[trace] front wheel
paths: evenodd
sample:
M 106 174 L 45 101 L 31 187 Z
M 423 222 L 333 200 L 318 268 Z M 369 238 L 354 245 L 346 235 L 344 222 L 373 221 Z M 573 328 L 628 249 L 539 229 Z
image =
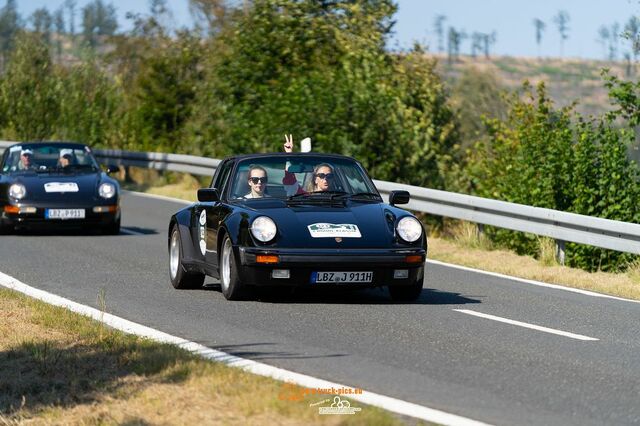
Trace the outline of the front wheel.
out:
M 389 292 L 392 300 L 396 302 L 412 302 L 418 299 L 421 294 L 423 286 L 423 276 L 420 276 L 414 283 L 410 285 L 404 286 L 389 286 Z
M 121 226 L 121 222 L 120 219 L 118 219 L 108 225 L 104 226 L 102 230 L 105 235 L 119 235 Z
M 232 243 L 229 237 L 225 236 L 222 246 L 222 250 L 219 261 L 220 269 L 220 280 L 222 293 L 227 300 L 240 300 L 245 298 L 248 296 L 248 292 L 244 285 L 240 281 L 236 263 L 233 251 Z
M 180 238 L 180 235 L 177 224 L 172 227 L 169 251 L 169 269 L 171 282 L 174 288 L 179 289 L 186 289 L 199 288 L 204 284 L 205 275 L 201 273 L 187 273 L 183 265 L 183 257 Z

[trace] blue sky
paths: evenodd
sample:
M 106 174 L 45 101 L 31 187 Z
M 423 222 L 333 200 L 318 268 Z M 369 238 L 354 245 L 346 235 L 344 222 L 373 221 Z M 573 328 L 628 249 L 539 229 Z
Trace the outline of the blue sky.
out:
M 618 22 L 622 25 L 633 15 L 640 16 L 640 0 L 540 0 L 534 1 L 510 0 L 398 0 L 399 11 L 396 17 L 395 33 L 390 45 L 408 49 L 415 40 L 428 44 L 432 51 L 436 50 L 436 37 L 433 27 L 434 16 L 441 14 L 447 17 L 445 24 L 468 32 L 497 32 L 497 41 L 493 49 L 496 54 L 516 56 L 538 56 L 538 48 L 535 42 L 533 19 L 538 18 L 546 22 L 547 28 L 543 36 L 540 52 L 543 56 L 560 56 L 560 39 L 552 18 L 561 10 L 565 10 L 570 14 L 569 37 L 564 46 L 564 56 L 575 57 L 603 58 L 603 47 L 597 42 L 599 26 Z M 148 11 L 148 0 L 111 0 L 117 9 L 121 26 L 127 27 L 124 17 L 127 11 L 142 12 Z M 177 26 L 192 25 L 188 7 L 188 0 L 167 0 Z M 37 8 L 45 6 L 52 10 L 60 6 L 64 0 L 17 0 L 20 12 L 25 18 Z M 462 53 L 468 53 L 470 48 L 468 40 L 462 44 Z M 79 7 L 86 4 L 89 0 L 76 0 Z M 621 48 L 628 50 L 627 45 L 622 42 Z

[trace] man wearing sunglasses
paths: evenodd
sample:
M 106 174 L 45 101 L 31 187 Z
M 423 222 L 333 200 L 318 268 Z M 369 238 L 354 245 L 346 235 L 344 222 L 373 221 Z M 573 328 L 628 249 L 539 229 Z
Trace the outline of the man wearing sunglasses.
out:
M 258 198 L 269 197 L 266 193 L 267 180 L 268 180 L 266 171 L 263 167 L 256 165 L 251 165 L 249 169 L 248 178 L 248 184 L 250 188 L 250 192 L 243 198 Z

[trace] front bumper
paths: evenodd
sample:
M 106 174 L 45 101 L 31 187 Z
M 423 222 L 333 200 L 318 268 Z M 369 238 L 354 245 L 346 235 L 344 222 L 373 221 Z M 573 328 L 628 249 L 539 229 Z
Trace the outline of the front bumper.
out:
M 354 287 L 372 287 L 396 285 L 411 285 L 423 277 L 426 253 L 425 249 L 336 249 L 326 250 L 320 249 L 268 249 L 239 247 L 234 249 L 238 263 L 238 272 L 243 283 L 256 286 L 317 286 L 336 285 Z M 325 271 L 338 272 L 373 272 L 372 283 L 312 283 L 312 273 Z M 261 255 L 278 256 L 277 263 L 259 263 L 257 258 Z M 289 270 L 289 278 L 273 278 L 273 270 Z M 406 278 L 394 278 L 394 273 L 398 270 L 406 271 Z
M 86 227 L 101 227 L 110 225 L 116 222 L 120 219 L 121 213 L 119 205 L 98 205 L 94 204 L 90 205 L 86 204 L 57 206 L 44 206 L 24 204 L 17 205 L 4 205 L 0 211 L 0 225 L 17 228 L 40 229 L 73 228 Z M 48 219 L 45 215 L 45 210 L 54 208 L 57 209 L 81 209 L 85 210 L 85 217 L 81 219 Z M 19 212 L 12 211 L 17 207 Z

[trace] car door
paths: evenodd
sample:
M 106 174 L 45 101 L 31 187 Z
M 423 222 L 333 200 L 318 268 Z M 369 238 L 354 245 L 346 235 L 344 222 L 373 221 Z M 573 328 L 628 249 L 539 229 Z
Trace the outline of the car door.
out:
M 198 242 L 208 270 L 213 274 L 217 269 L 218 264 L 217 241 L 218 230 L 223 212 L 226 211 L 224 204 L 220 201 L 214 202 L 199 202 L 194 211 L 194 219 L 195 223 L 194 230 L 196 234 L 193 240 Z M 226 160 L 218 166 L 218 171 L 214 177 L 210 187 L 218 190 L 222 198 L 235 162 L 232 160 Z

